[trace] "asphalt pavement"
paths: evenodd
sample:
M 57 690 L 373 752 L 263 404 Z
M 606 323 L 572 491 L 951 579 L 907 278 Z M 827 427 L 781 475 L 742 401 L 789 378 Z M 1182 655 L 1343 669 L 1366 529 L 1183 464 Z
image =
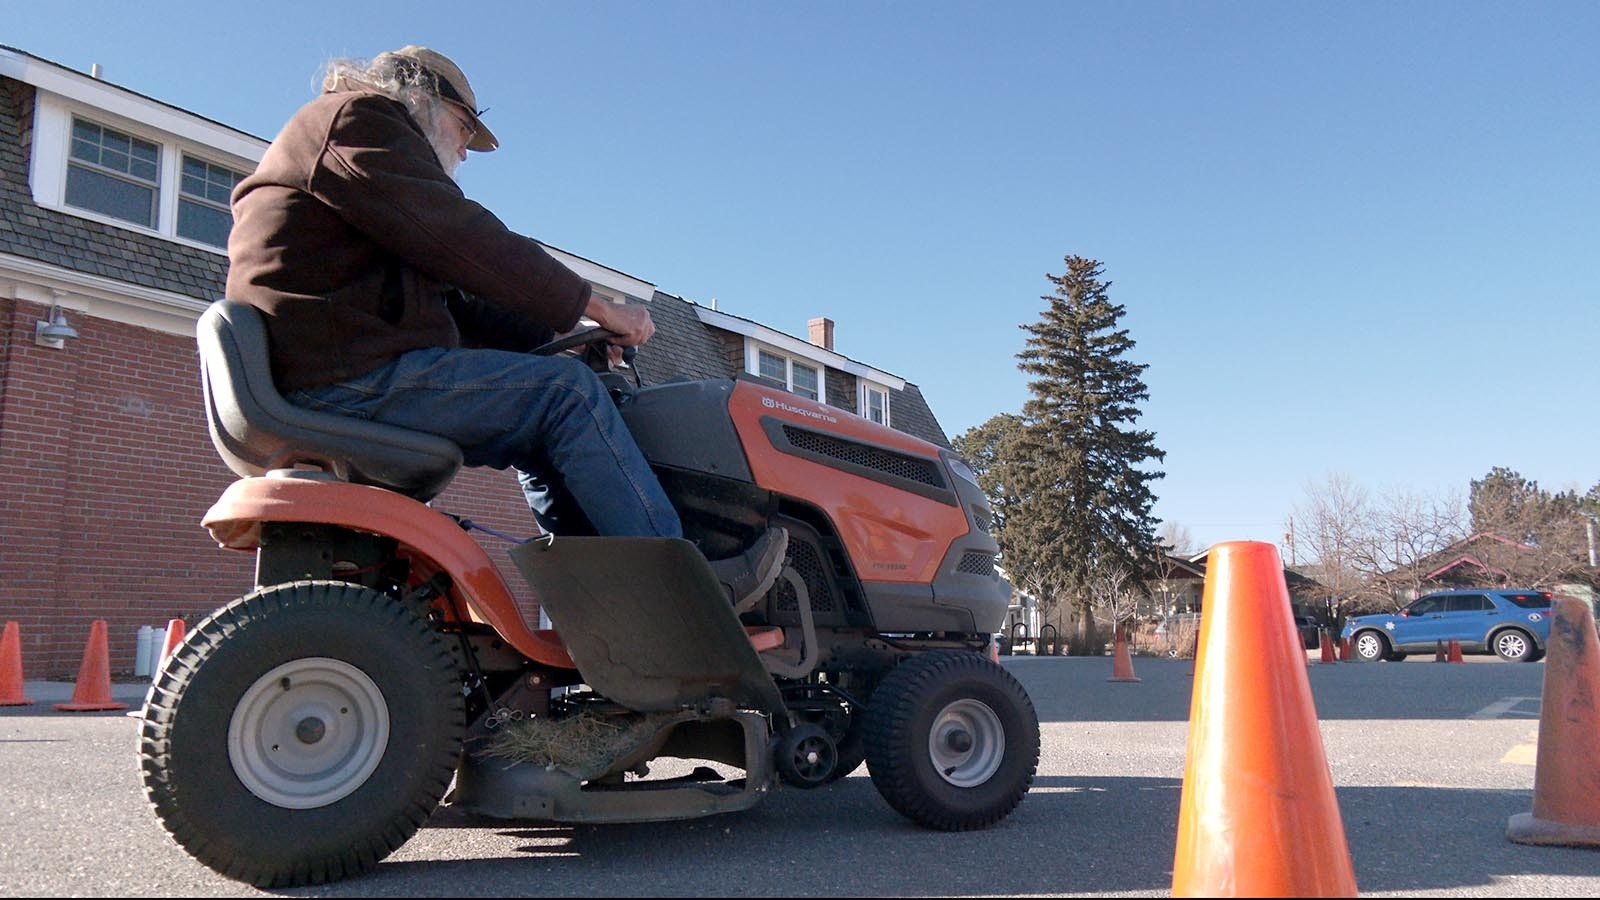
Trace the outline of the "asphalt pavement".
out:
M 146 685 L 120 682 L 112 690 L 126 711 L 67 713 L 50 706 L 71 698 L 73 684 L 28 682 L 32 706 L 0 708 L 0 893 L 6 896 L 721 896 L 1169 896 L 1193 681 L 1190 661 L 1134 657 L 1137 683 L 1110 683 L 1111 658 L 1018 657 L 1002 661 L 1029 691 L 1042 721 L 1043 753 L 1032 790 L 1012 816 L 985 831 L 949 834 L 920 829 L 898 815 L 876 794 L 866 770 L 812 792 L 781 786 L 749 811 L 692 821 L 622 826 L 572 826 L 479 820 L 443 808 L 409 841 L 368 876 L 316 888 L 267 892 L 225 879 L 193 861 L 166 835 L 142 795 L 136 755 L 137 717 Z M 1504 839 L 1507 818 L 1531 809 L 1543 663 L 1517 664 L 1470 656 L 1464 666 L 1414 658 L 1403 663 L 1310 665 L 1306 669 L 1360 896 L 1537 897 L 1600 896 L 1600 850 L 1519 846 Z

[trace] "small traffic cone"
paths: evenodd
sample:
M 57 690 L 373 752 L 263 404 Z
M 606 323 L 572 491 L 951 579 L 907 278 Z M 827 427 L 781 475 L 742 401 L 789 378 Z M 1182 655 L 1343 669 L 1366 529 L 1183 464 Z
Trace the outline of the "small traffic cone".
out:
M 1131 655 L 1123 635 L 1123 631 L 1119 626 L 1116 630 L 1114 646 L 1114 656 L 1113 673 L 1107 682 L 1120 682 L 1137 683 L 1142 680 L 1134 674 L 1131 661 Z
M 172 618 L 168 623 L 165 635 L 163 649 L 158 659 L 152 667 L 152 681 L 156 678 L 164 667 L 167 660 L 184 639 L 186 632 L 186 628 L 183 618 Z
M 1435 662 L 1443 663 L 1448 661 L 1444 641 L 1438 640 L 1436 644 Z
M 1324 638 L 1321 642 L 1321 655 L 1320 662 L 1324 664 L 1331 664 L 1336 663 L 1335 652 L 1335 645 L 1337 641 L 1331 629 L 1324 629 Z
M 65 711 L 88 711 L 126 709 L 128 704 L 118 703 L 112 699 L 111 688 L 107 628 L 105 620 L 95 620 L 92 624 L 89 638 L 75 686 L 73 698 L 70 702 L 52 704 L 55 709 Z
M 13 706 L 30 705 L 35 702 L 25 696 L 21 655 L 20 632 L 18 624 L 14 621 L 8 621 L 4 627 L 3 638 L 0 638 L 0 706 Z
M 1340 641 L 1338 645 L 1339 657 L 1340 661 L 1349 661 L 1352 653 L 1352 644 L 1351 639 L 1345 639 Z
M 1354 874 L 1304 665 L 1295 656 L 1304 651 L 1294 622 L 1280 558 L 1272 543 L 1241 541 L 1211 547 L 1204 586 L 1198 672 L 1193 695 L 1171 894 L 1175 897 L 1301 896 L 1357 896 Z
M 1543 682 L 1532 812 L 1513 815 L 1508 822 L 1507 838 L 1515 843 L 1600 848 L 1600 714 L 1594 702 L 1600 695 L 1600 640 L 1597 636 L 1593 609 L 1585 600 L 1565 595 L 1553 597 L 1552 619 Z
M 1453 639 L 1449 641 L 1448 660 L 1451 663 L 1464 663 L 1462 652 L 1459 640 Z

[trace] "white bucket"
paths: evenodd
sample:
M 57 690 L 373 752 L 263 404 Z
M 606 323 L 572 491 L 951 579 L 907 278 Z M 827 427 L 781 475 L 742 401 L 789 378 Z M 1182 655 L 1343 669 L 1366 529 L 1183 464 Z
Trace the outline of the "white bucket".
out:
M 152 669 L 152 648 L 151 641 L 152 633 L 156 630 L 151 626 L 146 625 L 138 627 L 136 641 L 136 659 L 134 671 L 135 676 L 150 676 Z

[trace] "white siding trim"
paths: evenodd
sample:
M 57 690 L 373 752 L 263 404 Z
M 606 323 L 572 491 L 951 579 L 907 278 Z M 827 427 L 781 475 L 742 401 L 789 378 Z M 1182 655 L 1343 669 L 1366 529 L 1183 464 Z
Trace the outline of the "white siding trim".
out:
M 739 334 L 772 347 L 791 357 L 812 362 L 824 369 L 831 368 L 891 387 L 895 390 L 904 390 L 906 382 L 901 378 L 854 361 L 841 355 L 743 318 L 733 316 L 695 304 L 695 311 L 702 324 Z

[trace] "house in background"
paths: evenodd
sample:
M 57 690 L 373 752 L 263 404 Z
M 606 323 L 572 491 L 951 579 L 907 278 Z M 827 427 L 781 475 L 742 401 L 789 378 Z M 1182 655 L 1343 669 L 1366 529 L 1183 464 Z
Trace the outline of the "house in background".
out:
M 20 624 L 27 678 L 72 678 L 93 619 L 108 621 L 113 671 L 132 671 L 138 627 L 202 615 L 249 589 L 254 557 L 218 549 L 198 522 L 233 477 L 212 448 L 202 412 L 194 334 L 195 320 L 224 290 L 230 190 L 259 161 L 268 141 L 20 50 L 0 46 L 0 620 Z M 805 338 L 658 290 L 649 282 L 566 251 L 549 249 L 611 302 L 647 304 L 658 331 L 634 361 L 644 384 L 750 373 L 794 393 L 947 447 L 949 442 L 916 384 L 836 352 L 831 319 L 812 317 Z M 473 468 L 464 471 L 434 503 L 502 532 L 529 535 L 534 527 L 513 473 Z M 506 576 L 525 599 L 528 592 L 508 565 Z M 491 555 L 505 550 L 486 538 Z

